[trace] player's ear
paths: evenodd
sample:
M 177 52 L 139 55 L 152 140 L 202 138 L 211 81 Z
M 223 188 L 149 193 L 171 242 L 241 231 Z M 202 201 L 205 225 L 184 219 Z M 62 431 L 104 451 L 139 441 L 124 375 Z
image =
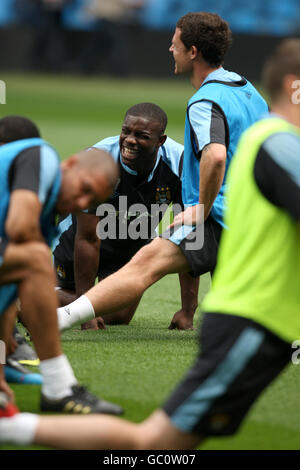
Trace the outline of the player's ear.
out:
M 193 59 L 197 58 L 199 52 L 196 46 L 192 45 L 190 49 L 190 58 Z
M 73 166 L 77 164 L 78 160 L 78 159 L 77 155 L 72 155 L 66 160 L 62 162 L 62 167 L 68 169 L 72 168 Z
M 162 146 L 165 142 L 167 138 L 167 135 L 165 134 L 163 135 L 161 135 L 159 139 L 159 146 Z

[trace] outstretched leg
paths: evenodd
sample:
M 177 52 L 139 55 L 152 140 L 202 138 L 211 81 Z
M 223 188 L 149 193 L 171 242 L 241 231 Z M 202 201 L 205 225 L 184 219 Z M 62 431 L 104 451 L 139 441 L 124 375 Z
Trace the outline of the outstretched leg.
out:
M 119 270 L 106 278 L 91 289 L 84 295 L 71 304 L 58 310 L 59 325 L 61 330 L 66 329 L 77 323 L 82 323 L 95 317 L 104 316 L 105 321 L 105 315 L 121 310 L 138 301 L 146 289 L 163 277 L 167 274 L 189 271 L 189 266 L 184 255 L 179 247 L 166 239 L 156 238 L 152 242 L 140 249 L 132 259 L 124 266 Z
M 179 247 L 168 240 L 157 238 L 138 251 L 131 261 L 118 271 L 102 281 L 91 289 L 85 295 L 90 301 L 94 308 L 96 315 L 104 315 L 125 307 L 138 299 L 146 289 L 163 277 L 167 274 L 188 271 L 189 269 L 186 259 Z
M 161 409 L 151 415 L 147 420 L 140 424 L 133 423 L 113 417 L 92 415 L 88 416 L 40 416 L 24 413 L 15 415 L 14 417 L 0 420 L 0 429 L 1 433 L 0 442 L 12 442 L 23 445 L 33 444 L 46 446 L 60 449 L 81 450 L 122 450 L 127 449 L 131 450 L 162 449 L 193 449 L 201 441 L 201 437 L 197 435 L 183 432 L 173 426 L 169 418 Z

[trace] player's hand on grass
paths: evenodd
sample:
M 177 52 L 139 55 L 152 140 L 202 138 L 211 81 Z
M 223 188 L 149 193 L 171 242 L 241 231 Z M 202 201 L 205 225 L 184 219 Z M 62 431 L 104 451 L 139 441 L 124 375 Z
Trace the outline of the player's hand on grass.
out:
M 82 324 L 81 326 L 81 330 L 97 330 L 101 329 L 101 330 L 105 329 L 105 324 L 103 319 L 101 318 L 103 317 L 98 317 Z
M 179 311 L 175 313 L 171 322 L 168 328 L 170 330 L 175 330 L 173 329 L 182 330 L 194 330 L 193 323 L 193 316 L 189 315 L 188 315 L 186 311 L 182 309 L 179 310 Z
M 96 318 L 81 324 L 81 330 L 98 330 L 98 323 Z
M 98 327 L 99 329 L 103 330 L 107 327 L 105 327 L 105 323 L 102 317 L 97 317 L 97 321 Z

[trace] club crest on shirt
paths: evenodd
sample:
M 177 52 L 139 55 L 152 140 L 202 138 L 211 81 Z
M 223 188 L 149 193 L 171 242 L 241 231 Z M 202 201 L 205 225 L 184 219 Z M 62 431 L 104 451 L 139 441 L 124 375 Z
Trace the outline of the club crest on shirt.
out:
M 157 187 L 156 190 L 156 203 L 161 204 L 170 204 L 172 199 L 171 198 L 171 192 L 169 187 L 167 186 L 163 186 L 161 187 Z
M 56 269 L 58 277 L 61 279 L 66 279 L 66 273 L 62 266 L 58 265 Z

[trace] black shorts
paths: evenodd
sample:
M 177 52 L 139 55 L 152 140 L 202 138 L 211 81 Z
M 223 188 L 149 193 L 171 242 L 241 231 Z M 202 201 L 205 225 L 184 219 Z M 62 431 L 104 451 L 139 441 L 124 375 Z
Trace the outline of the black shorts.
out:
M 2 263 L 3 262 L 4 254 L 8 244 L 8 239 L 5 237 L 0 237 L 0 267 Z
M 73 261 L 64 260 L 60 260 L 54 257 L 54 263 L 57 275 L 58 281 L 58 287 L 69 290 L 74 291 L 76 290 L 75 286 L 74 273 L 74 266 Z M 127 263 L 132 258 L 123 258 L 119 257 L 117 258 L 101 255 L 101 261 L 99 269 L 97 275 L 99 279 L 103 279 L 107 277 L 113 273 L 117 271 Z
M 204 227 L 199 225 L 197 230 L 187 226 L 183 226 L 183 230 L 175 228 L 165 232 L 162 234 L 162 238 L 168 239 L 179 246 L 183 253 L 191 269 L 190 273 L 193 278 L 208 272 L 213 273 L 216 265 L 218 249 L 222 231 L 222 226 L 209 215 L 204 224 Z M 185 236 L 185 227 L 189 235 Z M 180 233 L 176 237 L 176 231 Z
M 291 345 L 256 323 L 242 317 L 215 313 L 209 313 L 204 316 L 200 334 L 200 340 L 201 352 L 194 365 L 163 407 L 173 424 L 183 432 L 194 433 L 203 436 L 212 436 L 229 435 L 235 433 L 252 404 L 264 389 L 282 370 L 291 360 Z

